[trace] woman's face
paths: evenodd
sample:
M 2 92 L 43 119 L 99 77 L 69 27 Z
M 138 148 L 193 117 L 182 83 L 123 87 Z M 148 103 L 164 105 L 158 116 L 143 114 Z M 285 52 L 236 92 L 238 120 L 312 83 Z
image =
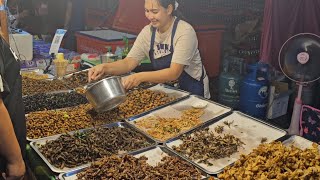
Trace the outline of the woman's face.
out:
M 172 17 L 172 6 L 168 6 L 168 8 L 167 9 L 161 6 L 158 0 L 145 0 L 145 15 L 150 21 L 152 26 L 156 28 L 161 29 L 167 26 L 171 23 Z

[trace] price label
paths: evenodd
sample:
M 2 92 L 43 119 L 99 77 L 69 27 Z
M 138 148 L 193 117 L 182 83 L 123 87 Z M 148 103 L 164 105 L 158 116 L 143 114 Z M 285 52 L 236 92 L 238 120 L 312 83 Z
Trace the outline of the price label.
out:
M 50 49 L 49 54 L 53 54 L 51 53 L 57 54 L 63 38 L 67 30 L 61 29 L 57 29 L 54 37 L 52 41 L 52 43 Z

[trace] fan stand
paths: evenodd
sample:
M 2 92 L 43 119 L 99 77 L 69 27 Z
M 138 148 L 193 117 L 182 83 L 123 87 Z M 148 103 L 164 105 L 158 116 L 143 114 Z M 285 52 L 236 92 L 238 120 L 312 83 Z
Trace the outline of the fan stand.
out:
M 294 103 L 293 112 L 292 114 L 290 126 L 288 130 L 288 134 L 291 135 L 299 135 L 300 133 L 299 129 L 300 121 L 300 116 L 302 104 L 302 89 L 304 85 L 303 83 L 298 83 L 298 87 L 299 87 L 297 96 Z
M 293 36 L 288 39 L 282 46 L 279 53 L 278 59 L 281 70 L 289 79 L 297 83 L 298 87 L 298 93 L 294 103 L 293 111 L 290 125 L 288 130 L 288 134 L 293 135 L 299 135 L 300 133 L 299 126 L 300 128 L 300 115 L 303 102 L 302 101 L 302 90 L 303 86 L 320 79 L 320 72 L 314 67 L 319 67 L 320 63 L 319 59 L 320 57 L 320 36 L 310 33 L 301 33 Z M 296 70 L 304 67 L 301 72 Z M 295 58 L 290 60 L 285 58 Z M 311 63 L 308 65 L 305 63 Z M 299 63 L 295 62 L 298 61 Z

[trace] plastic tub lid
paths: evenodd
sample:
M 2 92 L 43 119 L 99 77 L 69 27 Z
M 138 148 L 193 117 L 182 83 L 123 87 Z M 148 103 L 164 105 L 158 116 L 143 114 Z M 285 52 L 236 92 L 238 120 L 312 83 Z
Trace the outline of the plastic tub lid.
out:
M 83 35 L 91 37 L 93 37 L 109 41 L 115 41 L 122 40 L 124 38 L 122 37 L 127 37 L 129 39 L 134 39 L 138 36 L 130 34 L 116 31 L 112 30 L 98 30 L 96 31 L 79 31 L 76 33 Z

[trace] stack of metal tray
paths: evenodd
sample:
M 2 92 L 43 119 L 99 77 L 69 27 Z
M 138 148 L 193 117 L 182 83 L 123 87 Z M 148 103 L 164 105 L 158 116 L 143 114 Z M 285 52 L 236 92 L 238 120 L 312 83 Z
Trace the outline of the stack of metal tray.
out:
M 226 116 L 231 113 L 232 109 L 209 100 L 198 96 L 192 95 L 191 96 L 187 98 L 175 103 L 157 110 L 155 110 L 141 116 L 137 116 L 132 118 L 127 119 L 128 122 L 140 129 L 148 136 L 156 141 L 161 143 L 179 136 L 180 135 L 198 127 L 202 125 L 207 122 L 216 120 Z M 197 126 L 193 127 L 186 131 L 183 131 L 179 133 L 172 137 L 165 140 L 161 140 L 154 137 L 149 134 L 148 133 L 146 128 L 142 128 L 136 125 L 136 123 L 144 119 L 149 117 L 172 118 L 180 118 L 180 114 L 181 115 L 183 110 L 186 110 L 191 109 L 194 104 L 205 104 L 206 106 L 204 109 L 204 114 L 199 119 L 203 122 Z
M 71 171 L 77 169 L 86 167 L 90 166 L 90 163 L 79 166 L 72 168 L 66 168 L 61 169 L 52 165 L 44 155 L 40 152 L 39 147 L 39 146 L 43 145 L 47 143 L 47 141 L 50 141 L 58 139 L 62 134 L 57 135 L 44 138 L 38 139 L 30 143 L 31 146 L 35 151 L 43 160 L 53 172 L 60 173 Z M 125 122 L 116 122 L 118 123 L 114 123 L 102 126 L 103 127 L 110 128 L 115 127 L 124 128 L 128 128 L 137 132 L 141 134 L 145 137 L 147 142 L 151 144 L 150 145 L 149 147 L 157 145 L 156 144 L 156 142 L 151 139 L 147 136 L 146 136 L 137 129 L 129 124 Z M 77 133 L 85 132 L 94 128 L 87 128 L 89 129 L 84 129 L 77 131 L 70 132 L 67 134 L 72 134 L 70 135 Z M 139 149 L 131 151 L 132 152 L 139 151 Z M 126 152 L 125 154 L 130 153 L 131 152 Z M 145 148 L 141 148 L 143 149 L 147 148 L 146 146 Z
M 193 163 L 193 164 L 207 173 L 211 175 L 215 175 L 219 173 L 227 166 L 233 163 L 240 158 L 240 154 L 249 154 L 253 149 L 257 147 L 262 143 L 262 139 L 266 139 L 265 143 L 274 141 L 286 135 L 286 131 L 278 128 L 259 120 L 244 114 L 240 112 L 235 111 L 230 115 L 224 118 L 217 121 L 212 121 L 185 134 L 189 135 L 196 131 L 206 128 L 209 128 L 209 132 L 213 132 L 216 134 L 214 129 L 218 126 L 225 126 L 222 134 L 229 134 L 233 135 L 241 140 L 245 144 L 240 148 L 239 152 L 233 154 L 229 157 L 224 158 L 220 159 L 213 159 L 208 161 L 213 165 L 211 166 L 207 165 L 203 163 L 199 163 L 198 161 L 194 161 L 182 154 L 177 153 L 183 158 Z M 182 144 L 181 135 L 178 137 L 170 140 L 165 143 L 168 148 L 174 151 L 172 146 L 178 146 Z M 223 123 L 227 122 L 231 123 L 230 128 Z
M 133 156 L 138 158 L 142 156 L 144 156 L 148 158 L 147 163 L 152 166 L 156 166 L 159 162 L 160 163 L 162 158 L 166 156 L 171 156 L 180 157 L 172 151 L 165 147 L 160 145 L 156 145 L 156 146 L 151 147 L 134 152 L 128 154 L 134 155 Z M 86 168 L 87 167 L 83 167 L 71 171 L 65 172 L 67 173 L 62 173 L 59 175 L 59 179 L 62 180 L 73 180 L 77 179 L 77 174 L 85 170 Z M 202 175 L 202 179 L 207 179 L 208 177 L 208 175 L 203 171 L 202 170 L 195 167 L 195 168 L 199 170 L 199 171 Z

